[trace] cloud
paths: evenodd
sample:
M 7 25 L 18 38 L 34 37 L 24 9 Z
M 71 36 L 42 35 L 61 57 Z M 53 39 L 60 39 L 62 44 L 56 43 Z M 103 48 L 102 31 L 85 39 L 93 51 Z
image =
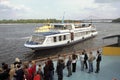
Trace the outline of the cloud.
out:
M 96 14 L 98 13 L 101 18 L 116 18 L 120 17 L 120 9 L 119 11 L 120 4 L 120 0 L 95 0 L 95 4 L 96 3 L 100 6 L 94 11 L 97 11 Z
M 5 18 L 10 19 L 12 18 L 15 19 L 19 17 L 19 18 L 25 15 L 24 14 L 24 13 L 29 12 L 31 9 L 23 5 L 17 5 L 13 4 L 8 0 L 0 0 L 0 13 L 1 13 L 0 17 L 4 19 L 7 19 Z
M 97 4 L 94 4 L 94 0 L 81 0 L 83 1 L 79 0 L 73 0 L 75 1 L 71 0 L 51 0 L 54 1 L 50 4 L 45 4 L 49 7 L 47 9 L 43 9 L 48 13 L 49 13 L 49 16 L 52 16 L 54 14 L 53 18 L 54 17 L 57 17 L 62 18 L 64 11 L 65 13 L 65 19 L 78 19 L 79 17 L 79 20 L 81 15 L 82 17 L 82 18 L 88 15 L 89 16 L 90 14 L 89 15 L 87 14 L 91 12 L 88 12 L 88 8 L 91 9 L 97 8 L 98 7 Z M 51 10 L 51 6 L 52 8 L 54 10 Z M 87 15 L 85 15 L 86 13 Z
M 94 0 L 84 0 L 84 1 L 80 3 L 80 0 L 79 1 L 75 0 L 76 1 L 77 1 L 75 5 L 71 6 L 73 7 L 73 13 L 72 14 L 74 15 L 71 15 L 72 18 L 77 19 L 88 19 L 92 18 L 97 19 L 107 19 L 105 18 L 109 19 L 116 18 L 120 17 L 120 10 L 119 12 L 120 3 L 118 3 L 112 2 L 112 0 L 111 1 L 111 3 L 109 2 L 110 3 L 105 2 L 107 3 L 103 2 L 105 3 L 96 3 L 96 1 Z M 72 3 L 71 1 L 70 3 Z
M 17 0 L 0 0 L 0 13 L 3 13 L 0 16 L 1 19 L 19 19 L 30 18 L 35 19 L 52 18 L 62 19 L 63 14 L 65 11 L 65 19 L 87 19 L 92 17 L 93 18 L 115 18 L 120 17 L 120 10 L 119 12 L 120 3 L 118 1 L 120 0 L 27 0 L 23 1 Z M 28 6 L 30 7 L 25 7 Z

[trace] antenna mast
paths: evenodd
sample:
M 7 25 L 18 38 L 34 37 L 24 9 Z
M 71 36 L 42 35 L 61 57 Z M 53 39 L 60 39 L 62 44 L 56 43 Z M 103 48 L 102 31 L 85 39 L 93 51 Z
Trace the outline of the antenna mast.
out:
M 62 20 L 62 23 L 64 23 L 64 18 L 65 12 L 64 12 Z

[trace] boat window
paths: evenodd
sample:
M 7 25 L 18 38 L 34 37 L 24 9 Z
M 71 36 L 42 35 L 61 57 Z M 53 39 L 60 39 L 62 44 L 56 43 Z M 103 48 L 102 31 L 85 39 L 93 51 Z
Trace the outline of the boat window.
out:
M 67 24 L 65 25 L 54 25 L 54 29 L 59 29 L 63 30 L 68 29 L 72 29 L 72 25 Z
M 55 37 L 53 37 L 54 42 L 57 42 L 57 38 Z
M 75 37 L 79 37 L 80 35 L 79 31 L 78 33 L 75 33 Z
M 68 29 L 72 29 L 72 26 L 70 25 L 65 25 L 65 28 Z
M 59 41 L 63 40 L 62 39 L 62 36 L 59 36 Z
M 89 34 L 89 31 L 86 31 L 86 34 Z
M 82 23 L 82 27 L 85 27 L 87 25 L 83 24 Z
M 63 38 L 63 40 L 66 40 L 66 35 L 64 35 Z
M 54 29 L 64 29 L 64 25 L 54 25 Z
M 34 35 L 29 39 L 29 42 L 32 42 L 38 44 L 42 44 L 45 38 L 46 37 Z

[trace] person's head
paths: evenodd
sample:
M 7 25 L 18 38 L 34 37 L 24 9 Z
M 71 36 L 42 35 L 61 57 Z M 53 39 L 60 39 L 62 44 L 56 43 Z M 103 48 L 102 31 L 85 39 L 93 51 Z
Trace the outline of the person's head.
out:
M 47 60 L 46 62 L 45 60 L 45 66 L 49 65 L 48 64 Z
M 15 58 L 15 62 L 20 62 L 20 59 L 19 58 Z
M 50 60 L 50 57 L 46 58 L 49 60 Z
M 62 55 L 58 54 L 58 58 L 59 57 Z
M 30 63 L 32 63 L 31 59 L 29 62 Z
M 84 55 L 84 52 L 82 52 L 82 55 Z
M 72 59 L 70 55 L 69 58 L 70 61 Z
M 83 48 L 83 52 L 86 52 L 85 48 L 84 50 Z
M 92 55 L 92 52 L 90 52 L 90 55 Z
M 98 49 L 97 52 L 98 53 L 100 53 Z
M 41 67 L 41 64 L 39 64 L 39 67 Z
M 99 51 L 100 50 L 97 50 L 97 54 L 100 55 L 101 55 Z
M 37 63 L 34 61 L 32 61 L 32 65 L 35 65 Z
M 5 62 L 2 62 L 2 66 L 5 65 Z
M 8 64 L 4 64 L 2 68 L 4 69 L 2 70 L 7 70 L 8 68 Z

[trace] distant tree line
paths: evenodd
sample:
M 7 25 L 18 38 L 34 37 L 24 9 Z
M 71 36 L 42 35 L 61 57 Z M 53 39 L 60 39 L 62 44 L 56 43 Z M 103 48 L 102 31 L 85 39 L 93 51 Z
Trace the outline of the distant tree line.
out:
M 112 22 L 116 22 L 116 23 L 120 22 L 120 18 L 118 18 L 113 20 L 112 21 Z
M 62 21 L 63 20 L 51 19 L 24 19 L 14 20 L 10 19 L 12 20 L 0 20 L 0 23 L 61 23 Z M 80 20 L 64 20 L 65 23 L 73 23 L 82 22 Z

